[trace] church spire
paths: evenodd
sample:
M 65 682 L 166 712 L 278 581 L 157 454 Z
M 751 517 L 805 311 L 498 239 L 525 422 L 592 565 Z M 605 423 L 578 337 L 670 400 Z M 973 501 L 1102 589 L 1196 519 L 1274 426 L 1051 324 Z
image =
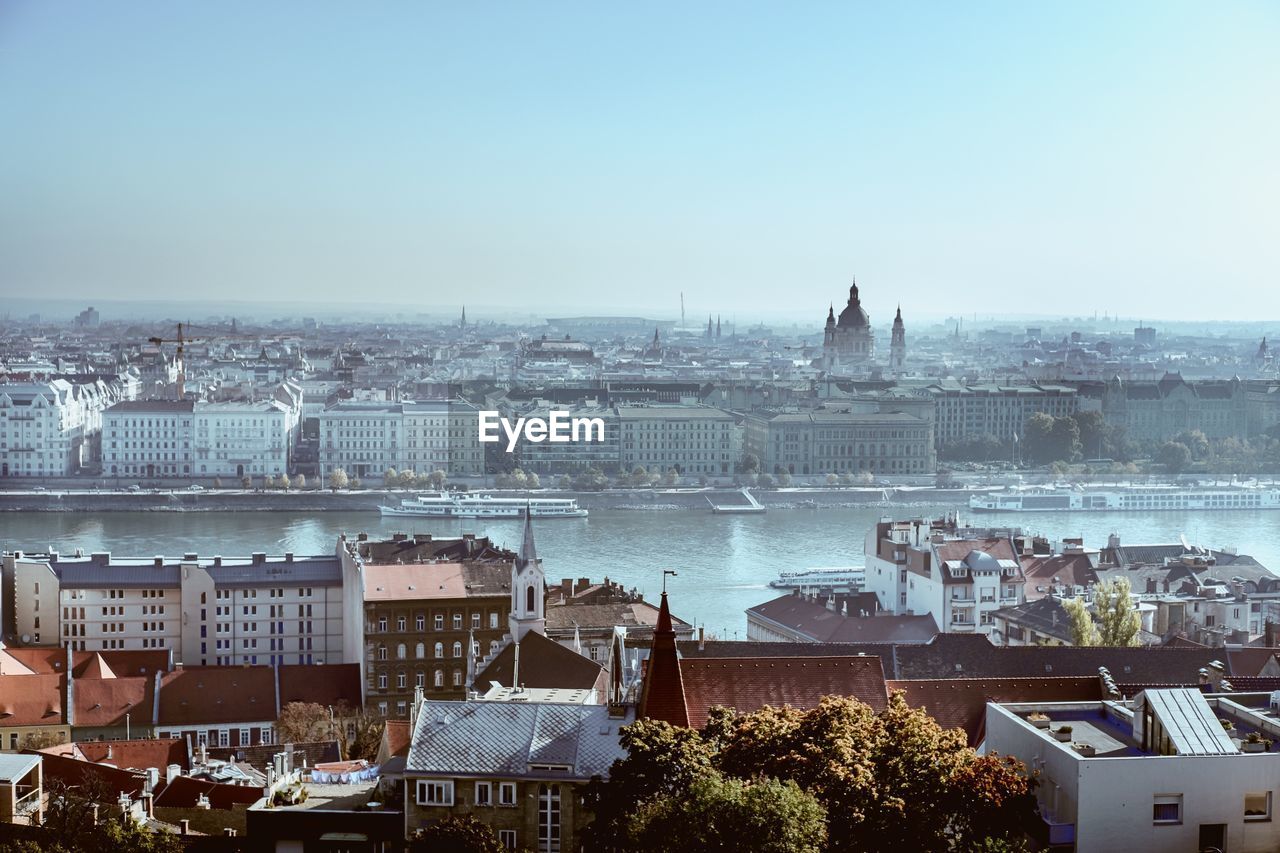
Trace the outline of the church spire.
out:
M 512 565 L 511 586 L 511 609 L 509 619 L 509 631 L 514 641 L 518 642 L 530 631 L 545 635 L 545 577 L 540 560 L 537 556 L 532 527 L 530 507 L 526 507 L 523 538 L 519 552 Z
M 657 623 L 653 635 L 653 642 L 642 688 L 639 706 L 639 716 L 665 721 L 673 725 L 687 727 L 689 723 L 675 634 L 669 609 L 667 593 L 663 590 Z

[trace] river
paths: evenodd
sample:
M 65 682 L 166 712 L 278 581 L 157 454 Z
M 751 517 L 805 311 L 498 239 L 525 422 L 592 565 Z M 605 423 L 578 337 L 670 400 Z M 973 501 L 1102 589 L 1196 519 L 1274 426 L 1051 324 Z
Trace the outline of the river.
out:
M 610 578 L 638 588 L 656 602 L 664 567 L 679 572 L 668 584 L 674 614 L 725 638 L 745 638 L 745 609 L 777 595 L 767 585 L 780 571 L 810 567 L 862 565 L 864 533 L 882 516 L 909 517 L 943 514 L 956 507 L 773 509 L 765 515 L 736 516 L 684 511 L 594 510 L 589 518 L 534 521 L 537 547 L 550 583 L 565 577 Z M 384 518 L 375 513 L 110 512 L 104 513 L 13 512 L 0 515 L 0 544 L 6 550 L 109 551 L 120 557 L 176 556 L 184 552 L 230 556 L 254 552 L 310 554 L 332 553 L 339 532 L 383 537 L 399 531 L 455 536 L 471 531 L 512 549 L 519 546 L 521 522 Z M 1127 543 L 1174 543 L 1182 533 L 1194 544 L 1235 547 L 1280 572 L 1280 511 L 1222 512 L 1205 513 L 1080 513 L 967 515 L 964 519 L 978 524 L 1013 525 L 1054 538 L 1083 535 L 1088 546 L 1104 545 L 1114 531 Z

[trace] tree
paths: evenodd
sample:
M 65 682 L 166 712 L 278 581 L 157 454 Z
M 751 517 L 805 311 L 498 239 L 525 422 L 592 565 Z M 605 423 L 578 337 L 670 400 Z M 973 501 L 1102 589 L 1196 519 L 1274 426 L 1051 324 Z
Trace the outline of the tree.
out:
M 431 488 L 438 490 L 443 490 L 447 483 L 447 473 L 443 470 L 438 469 L 430 473 Z
M 361 479 L 357 476 L 352 476 L 349 481 L 349 488 L 353 490 L 358 490 L 362 488 L 362 483 Z
M 291 702 L 282 706 L 277 726 L 279 741 L 283 743 L 301 743 L 334 739 L 334 726 L 328 708 L 317 703 Z
M 747 452 L 742 455 L 738 468 L 740 473 L 759 472 L 760 468 L 760 462 L 758 457 L 754 453 Z
M 940 489 L 952 489 L 958 487 L 958 481 L 951 469 L 944 467 L 939 467 L 936 473 L 935 480 L 935 488 Z
M 590 466 L 580 471 L 574 481 L 574 488 L 581 491 L 596 491 L 604 489 L 608 486 L 608 480 L 600 470 L 592 466 Z
M 526 484 L 526 488 L 531 489 L 541 489 L 541 483 L 540 476 L 535 472 L 527 472 L 526 477 L 527 479 Z
M 395 467 L 390 467 L 384 471 L 383 478 L 384 487 L 393 488 L 398 485 L 399 477 L 399 473 Z
M 646 720 L 623 729 L 623 744 L 628 756 L 614 764 L 608 781 L 589 785 L 586 805 L 596 813 L 596 822 L 588 826 L 587 850 L 606 849 L 611 838 L 627 837 L 633 814 L 643 815 L 646 807 L 668 814 L 694 838 L 706 838 L 693 820 L 711 820 L 711 809 L 692 813 L 706 816 L 690 820 L 686 811 L 663 812 L 662 800 L 713 803 L 726 797 L 694 792 L 718 776 L 757 784 L 767 779 L 793 783 L 827 810 L 828 851 L 928 850 L 955 851 L 981 848 L 993 839 L 1018 840 L 1035 820 L 1034 782 L 1015 760 L 994 755 L 980 756 L 967 746 L 963 730 L 943 730 L 924 710 L 910 708 L 898 691 L 881 713 L 852 698 L 828 697 L 811 711 L 768 707 L 744 716 L 713 709 L 706 727 L 697 733 Z M 754 822 L 741 818 L 752 829 L 727 849 L 753 850 Z
M 297 490 L 301 490 L 305 489 L 307 484 L 305 476 L 300 473 L 293 477 L 293 488 Z
M 1027 419 L 1024 429 L 1022 448 L 1024 456 L 1029 460 L 1038 464 L 1047 464 L 1057 461 L 1071 462 L 1079 457 L 1081 448 L 1080 427 L 1072 417 L 1057 418 L 1042 412 L 1037 412 Z
M 293 486 L 287 474 L 281 472 L 276 479 L 277 487 L 282 490 L 287 491 Z
M 1140 645 L 1138 637 L 1141 627 L 1141 620 L 1132 600 L 1130 583 L 1127 578 L 1118 578 L 1113 581 L 1097 584 L 1094 588 L 1094 604 L 1097 615 L 1100 645 L 1114 647 L 1127 647 Z
M 825 478 L 825 484 L 828 486 L 837 486 L 841 481 L 840 476 L 833 472 L 834 473 L 828 473 Z
M 371 763 L 376 761 L 382 743 L 385 727 L 385 719 L 375 715 L 361 712 L 355 715 L 354 725 L 355 729 L 355 736 L 347 749 L 347 756 L 348 760 L 363 759 Z
M 768 489 L 774 487 L 774 477 L 767 473 L 760 473 L 756 481 L 761 488 Z
M 557 488 L 561 490 L 568 490 L 572 488 L 573 484 L 571 479 L 566 475 L 561 475 L 557 481 Z
M 1118 578 L 1113 581 L 1105 581 L 1093 586 L 1093 609 L 1092 614 L 1083 598 L 1064 599 L 1063 605 L 1069 617 L 1073 644 L 1080 646 L 1130 647 L 1139 645 L 1140 617 L 1132 601 L 1130 584 L 1127 578 Z
M 784 469 L 778 473 L 777 478 L 778 485 L 783 488 L 789 487 L 792 482 L 792 477 L 789 471 Z
M 1095 646 L 1100 645 L 1099 633 L 1086 603 L 1082 598 L 1072 598 L 1063 600 L 1063 607 L 1068 615 L 1072 646 Z
M 643 487 L 649 485 L 650 481 L 650 475 L 643 465 L 636 465 L 631 472 L 628 478 L 629 485 L 636 487 Z
M 679 484 L 680 475 L 676 468 L 670 467 L 665 472 L 662 477 L 662 484 L 669 487 Z
M 681 795 L 668 794 L 641 804 L 630 817 L 623 835 L 613 840 L 615 848 L 625 851 L 667 851 L 683 853 L 716 853 L 720 851 L 747 850 L 762 853 L 819 853 L 826 848 L 826 811 L 817 800 L 794 783 L 774 780 L 744 781 L 714 773 L 697 780 Z
M 1210 443 L 1205 434 L 1200 430 L 1187 430 L 1176 436 L 1174 441 L 1187 446 L 1193 460 L 1202 460 L 1208 457 L 1210 453 Z
M 489 826 L 471 815 L 450 815 L 416 832 L 407 845 L 411 853 L 506 853 L 506 848 Z
M 346 471 L 342 468 L 336 468 L 329 474 L 328 483 L 330 489 L 335 491 L 347 488 L 349 484 L 349 480 Z
M 252 480 L 250 476 L 245 476 L 241 478 L 241 485 L 243 489 L 247 490 L 252 488 Z
M 1157 452 L 1157 461 L 1164 465 L 1170 475 L 1176 476 L 1182 473 L 1187 467 L 1191 460 L 1192 456 L 1190 449 L 1184 443 L 1173 441 L 1163 443 Z
M 397 480 L 397 484 L 400 488 L 409 489 L 413 488 L 418 479 L 416 473 L 410 468 L 400 472 Z

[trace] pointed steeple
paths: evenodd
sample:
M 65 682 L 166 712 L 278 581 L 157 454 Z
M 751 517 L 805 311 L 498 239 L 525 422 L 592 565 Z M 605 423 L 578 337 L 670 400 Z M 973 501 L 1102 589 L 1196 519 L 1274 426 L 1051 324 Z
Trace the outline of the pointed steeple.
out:
M 675 633 L 673 629 L 667 594 L 664 590 L 661 599 L 660 608 L 639 705 L 639 716 L 665 721 L 676 726 L 688 726 L 689 722 Z
M 527 506 L 525 514 L 525 525 L 522 543 L 518 554 L 512 565 L 511 586 L 511 608 L 509 618 L 509 632 L 517 643 L 529 632 L 545 634 L 545 576 L 535 548 L 530 510 Z
M 573 650 L 580 655 L 584 654 L 580 634 L 579 628 L 576 624 L 575 627 L 573 641 Z
M 472 691 L 477 670 L 476 654 L 477 653 L 474 628 L 469 631 L 467 650 L 467 662 L 465 681 L 465 689 L 468 696 Z

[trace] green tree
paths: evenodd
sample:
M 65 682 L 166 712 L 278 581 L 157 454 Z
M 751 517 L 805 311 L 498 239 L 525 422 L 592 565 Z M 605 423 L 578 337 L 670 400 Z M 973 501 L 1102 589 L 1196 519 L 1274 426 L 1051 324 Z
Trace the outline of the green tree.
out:
M 506 849 L 490 827 L 471 815 L 450 815 L 416 832 L 408 844 L 408 850 L 414 853 L 505 853 Z
M 443 490 L 447 483 L 447 473 L 443 470 L 437 469 L 430 474 L 431 488 L 438 490 Z
M 1201 430 L 1187 430 L 1176 436 L 1174 441 L 1187 447 L 1193 460 L 1204 460 L 1209 456 L 1211 448 L 1209 440 Z
M 774 477 L 767 473 L 760 473 L 756 481 L 759 487 L 766 489 L 772 488 L 774 485 Z
M 1063 607 L 1068 616 L 1071 636 L 1071 644 L 1075 646 L 1095 646 L 1100 645 L 1100 636 L 1087 604 L 1082 598 L 1070 598 L 1062 600 Z
M 1176 476 L 1182 473 L 1190 463 L 1192 456 L 1190 449 L 1184 443 L 1173 441 L 1163 443 L 1157 452 L 1157 461 L 1164 465 L 1170 475 Z
M 738 468 L 740 473 L 759 472 L 760 468 L 760 462 L 758 457 L 754 453 L 747 452 L 742 455 Z
M 744 781 L 712 773 L 693 782 L 688 790 L 678 795 L 663 795 L 639 805 L 630 817 L 623 835 L 614 839 L 614 849 L 621 851 L 655 851 L 662 853 L 720 853 L 724 851 L 751 851 L 755 853 L 819 853 L 826 848 L 826 814 L 823 805 L 793 782 L 781 782 L 771 779 Z
M 1022 443 L 1022 453 L 1026 459 L 1037 464 L 1047 464 L 1057 461 L 1071 462 L 1079 456 L 1081 447 L 1079 426 L 1072 417 L 1057 418 L 1039 411 L 1026 420 Z
M 1141 627 L 1141 620 L 1132 600 L 1130 583 L 1127 578 L 1118 578 L 1113 581 L 1100 583 L 1095 586 L 1093 595 L 1099 634 L 1099 645 L 1114 647 L 1129 647 L 1139 645 L 1139 634 Z
M 413 488 L 419 478 L 411 468 L 401 471 L 397 479 L 397 484 L 400 488 L 407 489 Z

